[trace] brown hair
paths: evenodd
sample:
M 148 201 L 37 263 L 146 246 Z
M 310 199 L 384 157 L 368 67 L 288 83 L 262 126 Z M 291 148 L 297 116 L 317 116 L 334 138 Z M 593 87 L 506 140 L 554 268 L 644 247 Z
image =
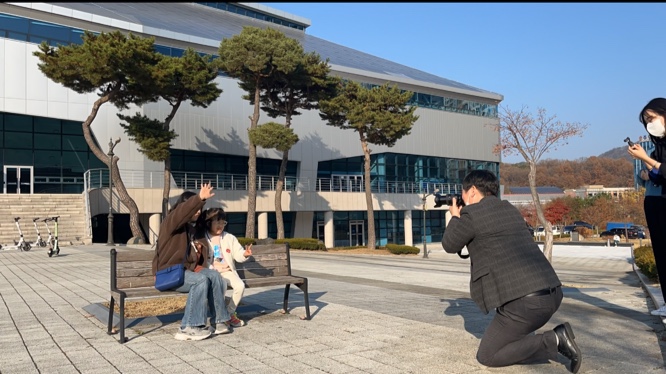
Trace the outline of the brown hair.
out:
M 222 220 L 226 221 L 226 214 L 222 208 L 209 208 L 202 212 L 202 213 L 199 217 L 196 224 L 197 230 L 201 233 L 207 232 L 210 228 L 213 221 L 217 221 Z

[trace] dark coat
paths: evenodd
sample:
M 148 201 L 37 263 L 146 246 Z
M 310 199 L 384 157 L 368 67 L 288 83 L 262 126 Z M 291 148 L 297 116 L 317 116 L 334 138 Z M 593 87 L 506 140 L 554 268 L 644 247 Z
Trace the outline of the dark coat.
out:
M 472 298 L 482 311 L 486 314 L 492 309 L 536 291 L 562 285 L 556 273 L 533 239 L 519 211 L 507 201 L 503 201 L 494 196 L 486 196 L 477 203 L 462 208 L 460 217 L 452 217 L 443 235 L 442 244 L 446 252 L 456 253 L 466 246 L 470 255 L 471 267 L 470 293 Z
M 189 270 L 194 271 L 196 267 L 198 258 L 193 246 L 190 245 L 190 237 L 194 232 L 194 228 L 190 226 L 190 221 L 197 211 L 203 208 L 206 202 L 196 195 L 177 205 L 167 216 L 161 224 L 158 237 L 158 244 L 155 250 L 155 256 L 152 263 L 152 269 L 153 275 L 158 271 L 179 263 L 183 263 L 187 249 L 190 248 L 188 257 L 185 261 L 185 267 Z M 199 264 L 206 261 L 208 253 L 199 249 L 199 251 L 204 257 L 199 260 Z

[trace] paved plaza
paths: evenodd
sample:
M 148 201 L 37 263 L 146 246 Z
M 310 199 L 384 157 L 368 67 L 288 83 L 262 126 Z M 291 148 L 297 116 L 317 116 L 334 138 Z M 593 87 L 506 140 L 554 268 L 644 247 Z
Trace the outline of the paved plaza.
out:
M 445 253 L 436 245 L 431 245 L 429 258 L 406 256 L 343 255 L 292 250 L 293 274 L 309 277 L 312 318 L 309 322 L 298 317 L 304 315 L 303 294 L 292 286 L 290 300 L 291 314 L 280 314 L 283 286 L 245 290 L 246 309 L 239 314 L 249 323 L 228 334 L 197 342 L 181 342 L 172 338 L 180 322 L 138 323 L 127 329 L 128 343 L 118 344 L 118 335 L 106 335 L 106 322 L 90 309 L 109 299 L 109 247 L 100 244 L 63 247 L 60 257 L 49 258 L 43 248 L 21 253 L 14 250 L 0 251 L 0 373 L 385 373 L 568 373 L 560 362 L 547 362 L 503 368 L 487 368 L 477 363 L 475 356 L 479 341 L 493 314 L 483 315 L 469 297 L 469 261 Z M 557 246 L 554 250 L 553 264 L 564 285 L 564 298 L 561 308 L 544 328 L 551 328 L 567 320 L 572 325 L 583 354 L 581 373 L 665 373 L 666 344 L 662 339 L 664 326 L 660 319 L 649 314 L 654 302 L 664 302 L 653 285 L 645 291 L 632 265 L 630 247 Z M 137 246 L 146 251 L 150 246 Z

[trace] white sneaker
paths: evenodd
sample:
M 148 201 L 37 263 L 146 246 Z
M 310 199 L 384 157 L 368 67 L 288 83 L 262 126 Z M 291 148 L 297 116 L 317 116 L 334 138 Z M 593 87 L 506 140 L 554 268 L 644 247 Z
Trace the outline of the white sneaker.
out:
M 651 315 L 660 316 L 665 316 L 666 318 L 666 305 L 665 305 L 660 308 L 655 310 L 650 311 Z
M 211 332 L 207 329 L 202 327 L 187 327 L 183 328 L 179 328 L 179 331 L 175 335 L 175 339 L 183 341 L 190 340 L 194 340 L 196 341 L 205 339 L 211 336 Z
M 217 324 L 212 324 L 209 328 L 209 330 L 212 334 L 217 335 L 224 334 L 232 332 L 227 323 L 227 322 L 223 323 Z

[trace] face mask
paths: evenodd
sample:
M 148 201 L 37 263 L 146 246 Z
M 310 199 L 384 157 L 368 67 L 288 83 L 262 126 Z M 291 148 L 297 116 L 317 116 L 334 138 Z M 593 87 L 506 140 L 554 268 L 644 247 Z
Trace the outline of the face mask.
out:
M 646 126 L 648 133 L 658 138 L 660 138 L 664 137 L 665 133 L 665 129 L 664 125 L 661 120 L 657 119 L 649 123 Z

